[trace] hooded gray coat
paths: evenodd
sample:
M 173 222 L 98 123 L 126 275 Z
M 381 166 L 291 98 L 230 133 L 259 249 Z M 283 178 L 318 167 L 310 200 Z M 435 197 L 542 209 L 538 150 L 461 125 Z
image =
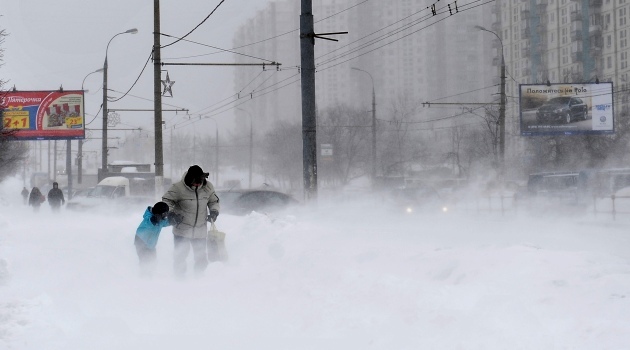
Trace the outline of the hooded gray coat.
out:
M 183 219 L 181 223 L 173 227 L 173 234 L 188 238 L 207 238 L 207 218 L 208 210 L 215 210 L 220 211 L 219 200 L 211 183 L 205 180 L 203 185 L 197 188 L 187 185 L 185 182 L 186 172 L 182 180 L 172 185 L 167 192 L 163 195 L 162 199 L 169 207 L 170 211 L 182 215 Z

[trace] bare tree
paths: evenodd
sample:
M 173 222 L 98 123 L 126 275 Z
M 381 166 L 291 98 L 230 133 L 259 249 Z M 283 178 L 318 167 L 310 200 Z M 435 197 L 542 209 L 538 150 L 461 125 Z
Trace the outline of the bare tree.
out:
M 286 188 L 293 190 L 301 188 L 302 180 L 302 133 L 301 124 L 282 121 L 275 124 L 273 128 L 264 135 L 261 144 L 262 153 L 257 156 L 257 164 L 267 182 L 275 182 L 277 187 Z
M 414 133 L 420 124 L 415 120 L 420 104 L 408 95 L 401 95 L 391 103 L 388 113 L 389 117 L 388 122 L 379 123 L 380 135 L 379 151 L 380 159 L 380 165 L 383 176 L 403 176 L 408 174 L 411 169 L 412 164 L 416 164 L 421 162 L 425 163 L 431 157 L 428 153 L 428 148 L 419 134 Z
M 334 185 L 347 185 L 351 180 L 369 174 L 370 165 L 369 161 L 371 133 L 371 120 L 369 114 L 345 105 L 338 105 L 324 110 L 319 117 L 318 133 L 318 140 L 320 144 L 333 144 L 333 157 L 331 165 L 325 164 L 320 168 L 320 178 Z
M 4 129 L 4 122 L 3 113 L 4 109 L 3 102 L 5 93 L 4 86 L 7 81 L 0 79 L 0 119 L 2 123 L 0 131 L 0 180 L 1 180 L 18 172 L 28 153 L 28 145 L 24 142 L 15 141 L 15 131 L 8 129 Z M 3 46 L 5 39 L 8 34 L 5 29 L 0 29 L 0 67 L 3 66 L 4 50 Z

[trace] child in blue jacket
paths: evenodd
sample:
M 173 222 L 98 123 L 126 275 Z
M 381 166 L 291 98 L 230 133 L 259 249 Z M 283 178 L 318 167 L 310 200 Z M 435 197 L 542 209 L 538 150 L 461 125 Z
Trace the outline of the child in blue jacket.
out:
M 178 219 L 175 215 L 169 215 L 169 208 L 167 204 L 163 202 L 157 202 L 153 207 L 149 206 L 146 210 L 143 216 L 143 220 L 137 228 L 134 243 L 139 259 L 142 274 L 149 275 L 154 271 L 157 257 L 156 252 L 156 245 L 162 228 L 177 223 Z

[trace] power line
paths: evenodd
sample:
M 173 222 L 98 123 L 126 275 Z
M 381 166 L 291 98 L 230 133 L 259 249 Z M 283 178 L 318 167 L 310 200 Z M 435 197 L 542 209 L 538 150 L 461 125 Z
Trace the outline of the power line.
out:
M 155 101 L 152 99 L 141 97 L 136 95 L 128 94 L 131 97 L 151 102 Z M 182 109 L 186 109 L 183 107 L 166 103 L 162 103 L 162 105 L 164 105 L 172 107 Z M 107 89 L 110 91 L 118 93 L 122 93 L 122 92 L 112 89 Z
M 128 90 L 120 97 L 116 99 L 109 99 L 108 97 L 108 101 L 113 102 L 119 101 L 120 100 L 126 96 L 133 88 L 136 85 L 147 66 L 150 59 L 151 59 L 152 55 L 152 52 L 147 59 L 147 60 L 140 73 L 134 82 Z
M 227 106 L 232 103 L 236 102 L 246 97 L 240 97 L 240 92 L 242 92 L 242 89 L 238 94 L 236 94 L 237 98 L 236 99 L 211 110 L 207 112 L 213 115 L 223 113 L 231 109 L 231 108 L 226 110 L 220 111 L 223 108 Z M 250 93 L 250 99 L 254 98 L 253 94 L 258 87 L 263 84 L 264 84 L 264 80 L 262 83 L 253 90 Z M 290 76 L 289 78 L 288 78 L 270 86 L 262 90 L 263 91 L 276 85 L 283 82 L 284 81 L 291 78 Z M 299 79 L 297 80 L 292 82 L 286 85 L 279 87 L 281 88 L 285 86 L 290 85 L 298 81 L 299 81 Z M 234 95 L 230 95 L 232 96 L 225 98 L 227 99 L 221 100 L 223 101 L 234 98 Z M 353 6 L 354 7 L 355 7 L 366 2 L 367 1 L 364 1 L 360 3 Z M 262 94 L 256 96 L 259 97 L 265 95 L 266 93 Z M 244 46 L 240 46 L 235 48 L 241 48 L 248 45 L 244 45 Z M 291 32 L 289 32 L 279 35 L 280 36 L 290 33 Z M 343 11 L 348 11 L 351 7 Z M 480 0 L 476 0 L 475 2 L 482 1 Z M 269 79 L 271 77 L 268 77 L 265 81 Z M 266 39 L 262 41 L 266 41 L 269 39 Z M 333 16 L 330 16 L 326 18 L 329 18 Z M 275 38 L 279 36 L 276 36 L 272 38 Z M 203 109 L 206 109 L 210 107 L 207 107 Z M 269 91 L 272 92 L 277 90 L 272 90 L 274 91 Z M 441 13 L 446 13 L 445 11 Z M 238 105 L 239 105 L 243 103 L 239 103 Z M 251 82 L 247 84 L 251 84 Z M 402 28 L 405 29 L 405 27 Z M 408 25 L 407 28 L 409 27 Z M 399 31 L 400 33 L 400 28 Z M 218 104 L 221 102 L 217 103 Z
M 448 18 L 452 17 L 452 14 L 450 16 L 443 18 L 410 33 L 400 37 L 380 46 L 338 63 L 324 68 L 318 71 L 323 71 L 334 67 L 362 56 L 398 41 L 427 28 L 440 22 Z M 393 32 L 388 35 L 369 44 L 369 45 L 352 50 L 344 54 L 337 56 L 319 64 L 320 65 L 326 64 L 342 58 L 358 51 L 368 46 L 375 44 L 376 42 L 384 40 L 399 33 L 403 30 L 408 29 L 408 28 L 403 28 L 394 33 Z M 465 9 L 459 10 L 459 12 L 463 12 L 489 3 L 494 2 L 494 0 L 490 0 L 475 6 L 466 9 L 463 7 L 471 4 L 465 4 L 461 7 Z M 438 14 L 446 14 L 447 10 L 442 12 L 438 12 Z M 478 2 L 483 0 L 476 0 L 471 3 Z M 414 26 L 420 22 L 413 24 Z M 423 21 L 427 19 L 423 19 Z
M 102 105 L 101 105 L 98 112 L 95 114 L 93 119 L 89 122 L 85 124 L 86 126 L 90 124 L 96 119 L 98 115 L 102 110 Z
M 501 84 L 496 84 L 494 85 L 485 87 L 472 90 L 466 92 L 460 93 L 453 95 L 439 98 L 428 101 L 425 101 L 431 103 L 429 102 L 437 101 L 445 99 L 462 95 L 478 91 L 483 90 L 494 87 L 498 86 Z
M 220 52 L 227 52 L 235 54 L 260 60 L 265 61 L 272 63 L 275 63 L 275 61 L 270 60 L 242 53 L 237 52 L 232 50 L 219 48 L 214 46 L 209 45 L 186 39 L 180 38 L 178 38 L 174 36 L 162 33 L 160 33 L 160 35 L 175 38 L 184 41 L 211 48 L 220 50 Z
M 416 15 L 427 10 L 425 8 L 399 20 L 388 25 L 369 34 L 356 40 L 345 45 L 339 47 L 319 56 L 315 59 L 319 59 L 332 53 L 340 50 L 353 44 L 358 42 L 379 32 L 385 30 L 385 29 Z
M 478 107 L 472 108 L 464 112 L 457 114 L 440 118 L 420 121 L 395 121 L 380 119 L 376 119 L 383 122 L 391 123 L 406 124 L 419 124 L 428 123 L 445 120 L 455 118 L 466 114 L 470 111 L 474 111 L 483 108 L 487 107 L 489 105 L 484 105 Z
M 426 15 L 419 19 L 415 20 L 410 24 L 407 24 L 394 30 L 372 39 L 364 43 L 353 49 L 351 49 L 346 52 L 333 57 L 327 59 L 322 62 L 318 63 L 318 65 L 322 65 L 336 60 L 366 48 L 379 42 L 389 38 L 402 32 L 403 31 L 423 22 L 435 16 L 430 15 Z M 316 58 L 319 59 L 327 55 L 321 55 L 321 56 Z M 330 52 L 337 51 L 335 50 Z
M 416 25 L 421 23 L 430 18 L 435 17 L 435 15 L 428 14 L 422 17 L 382 35 L 370 40 L 367 42 L 362 44 L 358 47 L 338 56 L 329 59 L 319 63 L 320 64 L 324 64 L 328 63 L 352 53 L 359 51 L 365 48 L 383 40 L 387 39 L 404 31 Z M 415 13 L 389 25 L 370 34 L 353 42 L 338 49 L 331 52 L 333 52 L 357 42 L 387 28 L 408 18 L 418 14 L 427 10 L 426 8 Z M 437 10 L 436 14 L 446 14 L 446 11 L 441 11 L 447 7 L 445 6 Z M 322 55 L 318 59 L 329 54 L 329 53 Z M 482 1 L 480 0 L 476 0 L 473 2 Z
M 253 99 L 255 91 L 252 90 L 251 92 L 237 98 L 236 100 L 228 102 L 207 112 L 208 113 L 212 113 L 230 104 L 243 99 Z M 260 93 L 256 96 L 261 96 L 267 94 L 262 92 L 268 89 L 294 77 L 300 75 L 300 73 L 297 73 L 266 87 L 256 92 Z M 259 86 L 255 88 L 261 87 Z
M 295 29 L 275 36 L 249 44 L 243 45 L 233 48 L 234 49 L 238 49 L 254 45 L 274 39 L 300 30 L 297 28 Z M 365 3 L 370 0 L 365 0 L 363 1 L 358 3 L 343 10 L 333 14 L 320 20 L 315 21 L 314 23 L 318 23 L 325 20 L 338 15 L 347 11 L 351 9 L 359 6 Z
M 222 110 L 221 109 L 227 106 L 232 103 L 236 102 L 247 97 L 240 97 L 235 100 L 222 105 L 208 112 L 207 116 L 214 116 L 228 111 L 233 109 L 238 106 L 247 102 L 247 101 L 238 104 L 229 108 Z M 288 86 L 295 83 L 300 80 L 299 78 L 293 81 L 274 90 L 254 96 L 253 95 L 253 90 L 250 94 L 250 99 L 261 97 L 269 93 L 276 91 L 281 88 Z M 298 74 L 278 82 L 260 91 L 261 92 L 265 90 L 281 83 L 298 75 Z M 182 126 L 187 126 L 198 121 L 192 121 Z M 475 2 L 482 1 L 480 0 L 476 0 Z M 202 116 L 200 115 L 200 121 Z M 438 22 L 432 23 L 434 24 Z M 386 45 L 390 44 L 391 43 L 386 44 Z
M 226 0 L 221 0 L 219 4 L 210 12 L 210 14 L 196 26 L 186 34 L 180 38 L 173 42 L 162 46 L 161 45 L 160 49 L 165 48 L 174 44 L 182 40 L 192 33 L 193 32 L 205 22 L 223 3 Z
M 454 129 L 462 127 L 475 126 L 481 126 L 485 124 L 481 122 L 475 122 L 477 123 L 472 123 L 464 124 L 449 126 L 434 127 L 428 128 L 407 129 L 403 130 L 406 132 L 413 131 L 431 131 L 449 129 Z M 396 132 L 400 130 L 398 130 L 386 129 L 382 131 L 385 132 Z
M 263 72 L 267 72 L 268 70 L 263 69 L 259 74 L 242 88 L 240 89 L 238 93 L 234 94 L 231 95 L 219 101 L 196 112 L 195 112 L 191 114 L 196 114 L 200 113 L 205 110 L 215 106 L 222 103 L 227 100 L 232 98 L 236 99 L 231 102 L 234 102 L 240 99 L 242 95 L 240 95 L 247 86 L 248 86 L 260 76 Z M 299 67 L 286 67 L 283 69 L 278 70 L 281 71 L 286 71 L 292 69 L 299 69 Z M 244 95 L 250 95 L 250 93 L 248 93 Z M 276 71 L 273 72 L 277 72 L 277 69 Z
M 241 102 L 226 109 L 220 110 L 220 109 L 229 105 L 229 103 L 215 109 L 204 114 L 199 115 L 199 120 L 184 121 L 180 123 L 176 123 L 172 128 L 179 128 L 187 126 L 195 123 L 203 119 L 207 119 L 212 117 L 235 109 L 239 106 L 248 102 L 253 99 L 259 98 L 265 95 L 269 94 L 296 83 L 302 79 L 298 78 L 286 84 L 280 86 L 273 90 L 262 93 L 261 92 L 276 85 L 280 84 L 280 83 L 297 76 L 300 73 L 298 73 L 272 85 L 260 91 L 258 95 L 252 96 L 246 100 Z M 244 98 L 237 99 L 238 100 L 230 102 L 231 103 L 235 102 Z

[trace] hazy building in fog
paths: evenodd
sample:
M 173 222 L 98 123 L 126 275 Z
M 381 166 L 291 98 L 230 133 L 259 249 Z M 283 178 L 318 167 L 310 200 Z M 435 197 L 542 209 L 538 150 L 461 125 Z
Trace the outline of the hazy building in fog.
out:
M 626 90 L 628 86 L 628 63 L 630 24 L 628 20 L 629 4 L 628 0 L 529 0 L 525 1 L 507 0 L 498 0 L 492 10 L 493 20 L 491 30 L 495 31 L 502 39 L 508 76 L 507 84 L 508 106 L 507 118 L 508 136 L 508 146 L 506 151 L 514 155 L 522 153 L 527 139 L 519 138 L 518 84 L 531 83 L 578 83 L 602 81 L 612 82 L 616 91 Z M 614 94 L 616 120 L 630 113 L 627 94 Z M 496 66 L 500 65 L 501 44 L 497 39 L 493 46 Z
M 402 100 L 420 106 L 422 102 L 430 101 L 498 84 L 498 68 L 492 65 L 492 36 L 473 29 L 475 25 L 491 26 L 491 8 L 482 6 L 457 13 L 440 21 L 434 20 L 424 1 L 410 0 L 385 0 L 366 2 L 353 7 L 354 2 L 329 0 L 313 0 L 313 8 L 316 33 L 348 31 L 347 35 L 330 36 L 340 41 L 334 42 L 317 39 L 315 45 L 317 106 L 319 110 L 342 103 L 371 110 L 372 81 L 365 73 L 350 69 L 354 67 L 370 72 L 374 82 L 379 119 L 387 119 L 392 105 Z M 240 27 L 234 38 L 234 46 L 238 52 L 281 62 L 281 71 L 269 66 L 264 73 L 261 68 L 238 68 L 234 77 L 237 93 L 250 95 L 251 101 L 239 108 L 246 109 L 266 125 L 275 120 L 301 121 L 301 100 L 298 67 L 300 63 L 299 23 L 300 3 L 296 1 L 283 0 L 272 2 Z M 429 120 L 460 113 L 462 105 L 449 108 L 417 108 L 417 120 Z M 472 102 L 487 101 L 498 91 L 497 87 L 440 101 L 445 102 Z M 473 116 L 445 119 L 440 124 L 453 125 Z M 251 58 L 236 55 L 238 62 L 252 62 Z M 237 110 L 238 118 L 248 118 L 247 113 Z

